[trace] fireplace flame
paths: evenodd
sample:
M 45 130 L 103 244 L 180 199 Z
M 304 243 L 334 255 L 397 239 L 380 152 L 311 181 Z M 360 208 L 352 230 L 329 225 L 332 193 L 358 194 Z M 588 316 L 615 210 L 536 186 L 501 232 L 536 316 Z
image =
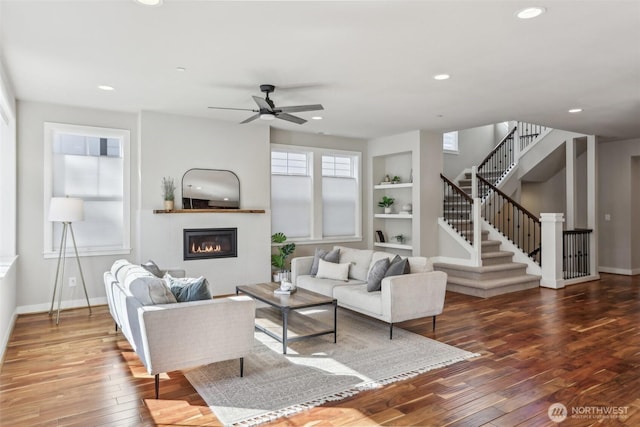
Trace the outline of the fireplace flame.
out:
M 192 243 L 191 252 L 192 253 L 210 253 L 221 252 L 221 245 L 217 244 L 203 243 L 200 247 L 196 247 L 195 243 Z

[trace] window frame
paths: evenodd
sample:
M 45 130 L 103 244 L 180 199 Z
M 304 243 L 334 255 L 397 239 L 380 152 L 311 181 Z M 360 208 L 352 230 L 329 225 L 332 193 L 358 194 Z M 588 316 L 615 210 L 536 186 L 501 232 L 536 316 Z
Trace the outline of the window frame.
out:
M 129 255 L 131 252 L 131 241 L 130 176 L 130 130 L 98 127 L 92 126 L 45 122 L 44 127 L 44 183 L 43 214 L 44 244 L 43 254 L 45 259 L 58 258 L 59 242 L 53 242 L 53 235 L 54 223 L 47 220 L 50 201 L 53 196 L 53 152 L 54 134 L 59 133 L 72 134 L 85 136 L 115 138 L 119 139 L 122 143 L 123 163 L 123 187 L 122 206 L 123 212 L 122 245 L 115 247 L 86 247 L 78 248 L 78 256 Z M 67 254 L 71 253 L 67 247 Z
M 362 177 L 363 169 L 362 152 L 336 149 L 306 146 L 300 146 L 272 143 L 270 149 L 270 153 L 274 151 L 283 151 L 301 153 L 306 153 L 309 165 L 308 172 L 312 182 L 312 201 L 310 238 L 289 238 L 288 240 L 300 245 L 345 242 L 362 242 L 362 223 L 363 209 L 362 196 L 364 185 Z M 358 191 L 358 196 L 356 202 L 355 225 L 355 234 L 351 236 L 323 237 L 323 208 L 322 181 L 323 177 L 322 156 L 351 157 L 357 159 L 356 171 L 352 178 L 356 180 Z M 280 230 L 271 230 L 275 233 Z M 270 175 L 272 174 L 270 163 Z

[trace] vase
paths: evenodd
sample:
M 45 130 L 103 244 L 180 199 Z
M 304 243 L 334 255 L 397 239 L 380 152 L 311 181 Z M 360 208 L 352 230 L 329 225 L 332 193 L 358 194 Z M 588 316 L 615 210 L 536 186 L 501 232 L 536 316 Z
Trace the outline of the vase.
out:
M 174 209 L 174 201 L 172 200 L 165 200 L 164 203 L 164 210 L 170 211 Z
M 387 214 L 391 214 L 392 212 L 392 208 L 390 207 L 385 207 L 384 209 L 384 213 Z

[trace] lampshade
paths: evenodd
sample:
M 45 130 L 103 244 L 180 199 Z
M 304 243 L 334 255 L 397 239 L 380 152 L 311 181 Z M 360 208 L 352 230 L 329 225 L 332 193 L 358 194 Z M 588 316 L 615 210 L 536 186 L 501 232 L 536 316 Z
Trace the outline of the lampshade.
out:
M 78 198 L 57 197 L 53 197 L 50 202 L 49 215 L 48 219 L 52 222 L 75 222 L 84 220 L 84 207 L 83 200 Z
M 265 120 L 273 120 L 277 117 L 273 114 L 269 113 L 262 113 L 264 114 L 260 114 L 260 119 Z

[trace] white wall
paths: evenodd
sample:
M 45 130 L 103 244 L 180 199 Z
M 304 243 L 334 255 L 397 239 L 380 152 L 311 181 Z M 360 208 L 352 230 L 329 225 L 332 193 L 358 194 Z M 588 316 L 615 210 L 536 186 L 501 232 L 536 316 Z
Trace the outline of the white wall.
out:
M 138 206 L 140 231 L 137 256 L 132 260 L 139 263 L 151 258 L 162 267 L 175 267 L 184 268 L 189 276 L 206 276 L 215 295 L 233 294 L 236 285 L 267 281 L 270 277 L 270 157 L 268 126 L 258 123 L 242 125 L 205 119 L 146 112 L 140 114 L 140 152 L 138 169 L 141 177 Z M 265 209 L 265 214 L 215 213 L 154 214 L 153 209 L 163 209 L 160 185 L 163 176 L 172 176 L 179 185 L 185 172 L 193 168 L 218 169 L 231 170 L 239 176 L 241 190 L 240 208 L 245 209 Z M 238 257 L 202 260 L 183 261 L 183 240 L 182 232 L 184 228 L 213 228 L 218 227 L 238 227 Z M 179 187 L 176 192 L 176 203 L 180 204 L 182 191 Z
M 636 259 L 632 254 L 635 247 L 632 242 L 640 240 L 640 228 L 631 225 L 638 219 L 638 212 L 633 210 L 632 201 L 638 198 L 633 192 L 639 188 L 638 183 L 633 180 L 638 178 L 638 173 L 632 173 L 632 165 L 634 165 L 634 157 L 640 156 L 640 138 L 622 141 L 601 143 L 599 147 L 598 169 L 599 173 L 599 216 L 598 220 L 599 234 L 599 267 L 600 271 L 624 274 L 640 274 L 640 265 L 633 263 L 631 258 Z M 611 221 L 604 220 L 606 214 L 610 215 Z
M 443 174 L 452 180 L 465 169 L 474 166 L 478 166 L 498 143 L 505 136 L 501 126 L 494 124 L 468 129 L 458 131 L 458 143 L 459 153 L 453 153 L 445 152 L 443 156 Z
M 52 297 L 57 259 L 43 259 L 43 217 L 45 208 L 43 200 L 44 122 L 53 122 L 92 126 L 126 129 L 130 131 L 131 139 L 131 191 L 132 200 L 137 199 L 137 186 L 138 174 L 135 168 L 137 161 L 137 151 L 136 142 L 138 138 L 137 116 L 132 114 L 23 101 L 18 101 L 18 251 L 19 255 L 17 275 L 20 283 L 17 293 L 18 312 L 48 311 Z M 81 262 L 89 296 L 93 303 L 106 303 L 102 275 L 116 259 L 135 257 L 135 247 L 131 255 L 82 257 Z M 86 305 L 81 287 L 70 288 L 66 285 L 63 290 L 63 306 L 79 306 Z M 66 276 L 79 276 L 75 263 L 70 259 L 67 263 Z M 132 237 L 137 231 L 134 223 L 132 224 Z
M 0 364 L 3 359 L 6 346 L 11 334 L 16 316 L 16 297 L 17 287 L 16 264 L 16 233 L 15 229 L 17 216 L 16 201 L 17 182 L 16 169 L 17 144 L 15 138 L 16 125 L 15 121 L 16 115 L 15 96 L 3 63 L 0 57 L 0 105 L 8 124 L 8 134 L 2 136 L 2 145 L 0 149 L 0 191 L 2 191 L 2 203 L 0 203 L 0 251 Z

